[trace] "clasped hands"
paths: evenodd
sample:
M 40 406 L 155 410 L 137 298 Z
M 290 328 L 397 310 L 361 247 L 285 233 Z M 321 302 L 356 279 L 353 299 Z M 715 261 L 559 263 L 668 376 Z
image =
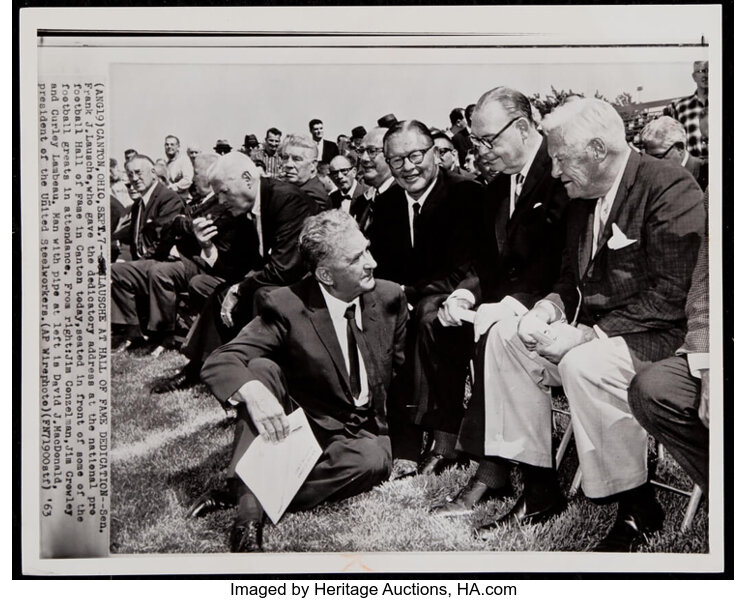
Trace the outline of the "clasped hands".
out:
M 483 334 L 495 323 L 504 319 L 515 316 L 514 310 L 509 307 L 504 303 L 488 303 L 480 305 L 476 311 L 474 323 L 474 340 L 475 344 Z M 438 316 L 440 323 L 446 327 L 458 326 L 462 324 L 462 320 L 458 315 L 459 310 L 471 310 L 475 304 L 470 300 L 462 297 L 451 297 L 447 298 L 439 309 Z
M 585 325 L 573 326 L 563 321 L 556 321 L 548 324 L 546 312 L 542 310 L 532 309 L 519 321 L 517 332 L 518 336 L 528 350 L 535 351 L 542 357 L 555 364 L 559 363 L 568 351 L 596 337 L 594 330 Z
M 273 442 L 281 441 L 290 434 L 290 425 L 287 417 L 279 401 L 262 382 L 255 380 L 245 383 L 231 398 L 236 402 L 245 404 L 248 412 L 260 435 Z

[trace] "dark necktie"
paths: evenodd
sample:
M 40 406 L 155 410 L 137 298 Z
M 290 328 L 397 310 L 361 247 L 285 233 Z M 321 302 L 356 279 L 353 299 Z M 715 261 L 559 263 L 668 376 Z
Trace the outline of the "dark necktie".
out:
M 357 326 L 355 322 L 355 312 L 356 308 L 355 304 L 351 304 L 346 309 L 344 315 L 347 320 L 347 335 L 348 347 L 349 369 L 349 380 L 351 392 L 354 399 L 357 399 L 361 391 L 360 374 L 358 354 L 358 349 L 356 341 L 356 332 Z
M 515 191 L 513 201 L 510 207 L 510 216 L 512 216 L 518 202 L 523 186 L 525 178 L 521 173 L 518 173 L 516 178 Z
M 421 206 L 417 201 L 413 205 L 413 218 L 412 225 L 413 237 L 412 235 L 413 241 L 413 246 L 414 248 L 416 237 L 416 223 L 417 223 Z

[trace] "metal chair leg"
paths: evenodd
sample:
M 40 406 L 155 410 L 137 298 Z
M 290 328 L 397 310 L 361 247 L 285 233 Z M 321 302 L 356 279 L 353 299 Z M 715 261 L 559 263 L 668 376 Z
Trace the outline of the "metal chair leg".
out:
M 680 529 L 681 532 L 686 532 L 690 527 L 697 512 L 703 493 L 702 489 L 696 484 L 693 488 L 690 494 L 690 498 L 686 510 Z

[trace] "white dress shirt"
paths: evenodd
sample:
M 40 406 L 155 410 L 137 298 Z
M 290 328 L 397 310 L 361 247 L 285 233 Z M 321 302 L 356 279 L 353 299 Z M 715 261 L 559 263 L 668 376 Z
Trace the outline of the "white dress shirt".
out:
M 350 369 L 348 349 L 347 326 L 347 320 L 345 316 L 345 312 L 348 306 L 352 304 L 356 305 L 355 318 L 356 325 L 362 332 L 362 318 L 359 297 L 350 302 L 345 302 L 333 296 L 325 289 L 323 285 L 319 284 L 324 299 L 335 331 L 336 336 L 342 352 L 348 374 L 350 373 Z M 359 395 L 355 402 L 355 406 L 363 406 L 368 403 L 369 397 L 369 390 L 366 370 L 360 350 L 358 349 L 358 357 L 360 377 L 360 384 L 361 390 Z

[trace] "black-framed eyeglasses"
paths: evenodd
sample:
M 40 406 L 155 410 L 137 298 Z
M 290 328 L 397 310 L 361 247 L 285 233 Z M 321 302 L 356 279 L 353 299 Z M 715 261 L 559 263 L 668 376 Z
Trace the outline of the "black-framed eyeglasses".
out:
M 348 168 L 344 168 L 337 170 L 330 170 L 328 174 L 332 177 L 339 175 L 343 175 L 344 176 L 348 174 L 353 168 L 354 167 L 350 167 Z
M 446 148 L 436 147 L 436 152 L 442 157 L 447 154 L 453 151 L 455 149 L 451 148 Z
M 382 147 L 368 146 L 356 146 L 355 151 L 361 156 L 366 152 L 372 158 L 384 151 Z
M 667 150 L 662 153 L 655 154 L 651 152 L 647 151 L 646 150 L 646 154 L 652 157 L 659 159 L 664 159 L 671 151 L 674 147 L 678 145 L 678 142 L 673 143 L 675 144 L 670 145 L 667 149 Z
M 410 163 L 414 165 L 418 165 L 422 163 L 426 154 L 435 146 L 431 145 L 429 147 L 412 151 L 405 156 L 387 157 L 385 159 L 390 168 L 399 170 L 403 167 L 405 159 L 409 160 Z
M 480 146 L 487 150 L 492 150 L 494 142 L 498 139 L 499 136 L 503 133 L 514 123 L 521 118 L 521 116 L 517 116 L 506 124 L 501 130 L 487 139 L 470 134 L 469 137 L 472 142 L 474 146 Z

